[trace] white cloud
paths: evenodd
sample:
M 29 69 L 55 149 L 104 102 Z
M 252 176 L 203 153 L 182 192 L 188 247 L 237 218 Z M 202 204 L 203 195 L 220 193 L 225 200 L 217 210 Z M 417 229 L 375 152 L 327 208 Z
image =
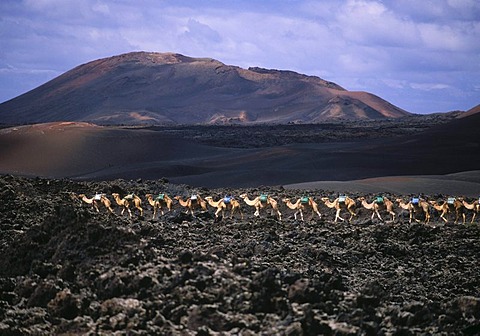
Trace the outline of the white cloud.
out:
M 451 86 L 446 84 L 440 83 L 410 83 L 410 85 L 413 89 L 417 89 L 426 91 L 437 90 L 441 90 L 451 88 Z
M 474 84 L 480 76 L 480 0 L 435 0 L 434 6 L 432 1 L 397 0 L 304 0 L 283 2 L 246 0 L 241 2 L 182 1 L 176 2 L 144 0 L 140 3 L 123 0 L 116 1 L 86 0 L 79 2 L 56 0 L 26 0 L 22 2 L 0 2 L 0 64 L 9 64 L 25 72 L 46 69 L 60 73 L 91 60 L 135 50 L 179 52 L 189 56 L 212 57 L 229 64 L 245 67 L 252 66 L 292 70 L 334 81 L 348 89 L 362 89 L 380 95 L 399 97 L 404 90 L 416 90 L 423 93 L 464 89 L 470 100 L 452 102 L 467 104 L 475 99 Z M 410 91 L 402 98 L 406 105 L 410 102 Z M 7 81 L 8 72 L 4 69 L 0 74 Z M 0 86 L 0 102 L 4 98 Z

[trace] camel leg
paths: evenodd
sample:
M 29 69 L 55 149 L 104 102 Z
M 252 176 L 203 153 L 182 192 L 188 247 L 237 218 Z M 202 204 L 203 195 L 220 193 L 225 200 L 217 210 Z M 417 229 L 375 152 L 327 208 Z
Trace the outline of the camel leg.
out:
M 425 224 L 428 224 L 429 223 L 430 219 L 431 218 L 429 213 L 427 211 L 425 214 Z
M 409 223 L 411 224 L 413 217 L 413 210 L 410 210 L 409 213 Z
M 259 217 L 260 215 L 260 207 L 256 206 L 256 208 L 255 206 L 256 210 L 254 214 L 255 217 Z
M 300 208 L 299 212 L 300 210 L 301 221 L 303 222 L 304 221 L 303 212 Z
M 218 214 L 223 210 L 221 208 L 217 208 L 217 211 L 215 213 L 215 217 L 218 218 Z M 223 217 L 223 214 L 222 215 Z
M 282 218 L 281 216 L 282 216 L 280 211 L 278 209 L 276 210 L 278 215 L 279 220 L 283 219 Z M 303 221 L 303 218 L 302 219 Z
M 335 221 L 336 223 L 339 218 L 343 223 L 344 219 L 340 216 L 341 209 L 337 209 L 335 219 Z
M 396 215 L 394 211 L 390 211 L 389 213 L 390 213 L 392 217 L 392 220 L 394 223 Z
M 356 214 L 349 206 L 347 209 L 349 211 L 350 215 L 349 221 L 351 221 Z

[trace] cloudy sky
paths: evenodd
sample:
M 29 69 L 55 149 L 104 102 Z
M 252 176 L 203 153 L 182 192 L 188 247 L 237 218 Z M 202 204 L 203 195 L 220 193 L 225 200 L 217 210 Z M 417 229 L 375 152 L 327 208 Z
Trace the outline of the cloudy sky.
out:
M 195 0 L 108 0 L 0 0 L 0 103 L 30 90 L 79 65 L 94 60 L 133 51 L 175 52 L 194 57 L 210 57 L 227 64 L 246 68 L 250 66 L 297 71 L 309 75 L 315 75 L 338 84 L 349 90 L 369 91 L 408 111 L 416 113 L 444 112 L 454 110 L 467 110 L 480 103 L 480 0 L 474 0 Z

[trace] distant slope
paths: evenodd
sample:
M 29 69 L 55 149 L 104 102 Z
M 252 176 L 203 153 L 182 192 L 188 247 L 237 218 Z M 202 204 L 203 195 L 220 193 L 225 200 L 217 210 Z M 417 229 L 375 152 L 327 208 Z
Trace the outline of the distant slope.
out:
M 480 114 L 480 104 L 470 109 L 464 113 L 462 113 L 459 117 L 461 118 L 470 116 L 476 114 Z
M 165 177 L 176 183 L 185 183 L 196 186 L 217 187 L 253 187 L 261 185 L 279 185 L 318 181 L 345 181 L 387 176 L 424 175 L 440 175 L 471 171 L 480 171 L 480 138 L 477 133 L 480 126 L 480 114 L 475 114 L 413 135 L 353 142 L 306 143 L 269 147 L 243 149 L 218 147 L 199 144 L 195 139 L 179 139 L 177 134 L 138 128 L 103 127 L 82 123 L 53 123 L 0 129 L 0 174 L 5 174 L 103 180 L 119 178 L 130 179 L 158 179 Z M 270 132 L 274 132 L 274 127 L 264 127 Z M 431 183 L 440 183 L 436 177 Z M 398 184 L 392 187 L 400 188 Z
M 235 66 L 229 66 L 213 59 L 187 57 L 179 54 L 136 52 L 93 61 L 75 68 L 33 90 L 0 105 L 0 123 L 12 125 L 61 121 L 80 121 L 101 124 L 194 124 L 229 123 L 290 123 L 295 122 L 312 123 L 335 119 L 374 119 L 403 117 L 409 113 L 374 95 L 364 92 L 350 92 L 337 85 L 314 76 L 308 76 L 289 71 L 269 70 L 258 68 L 243 69 Z

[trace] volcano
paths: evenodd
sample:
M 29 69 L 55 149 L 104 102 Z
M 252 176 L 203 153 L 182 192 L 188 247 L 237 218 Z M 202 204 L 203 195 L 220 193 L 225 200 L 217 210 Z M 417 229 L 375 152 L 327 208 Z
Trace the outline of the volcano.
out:
M 97 60 L 81 65 L 26 93 L 0 105 L 0 123 L 13 125 L 65 121 L 87 122 L 104 125 L 146 125 L 205 124 L 264 124 L 315 123 L 334 120 L 366 120 L 404 117 L 409 113 L 370 93 L 349 91 L 336 84 L 314 76 L 308 76 L 291 71 L 262 69 L 257 67 L 246 69 L 228 65 L 210 58 L 195 58 L 173 53 L 134 52 Z

